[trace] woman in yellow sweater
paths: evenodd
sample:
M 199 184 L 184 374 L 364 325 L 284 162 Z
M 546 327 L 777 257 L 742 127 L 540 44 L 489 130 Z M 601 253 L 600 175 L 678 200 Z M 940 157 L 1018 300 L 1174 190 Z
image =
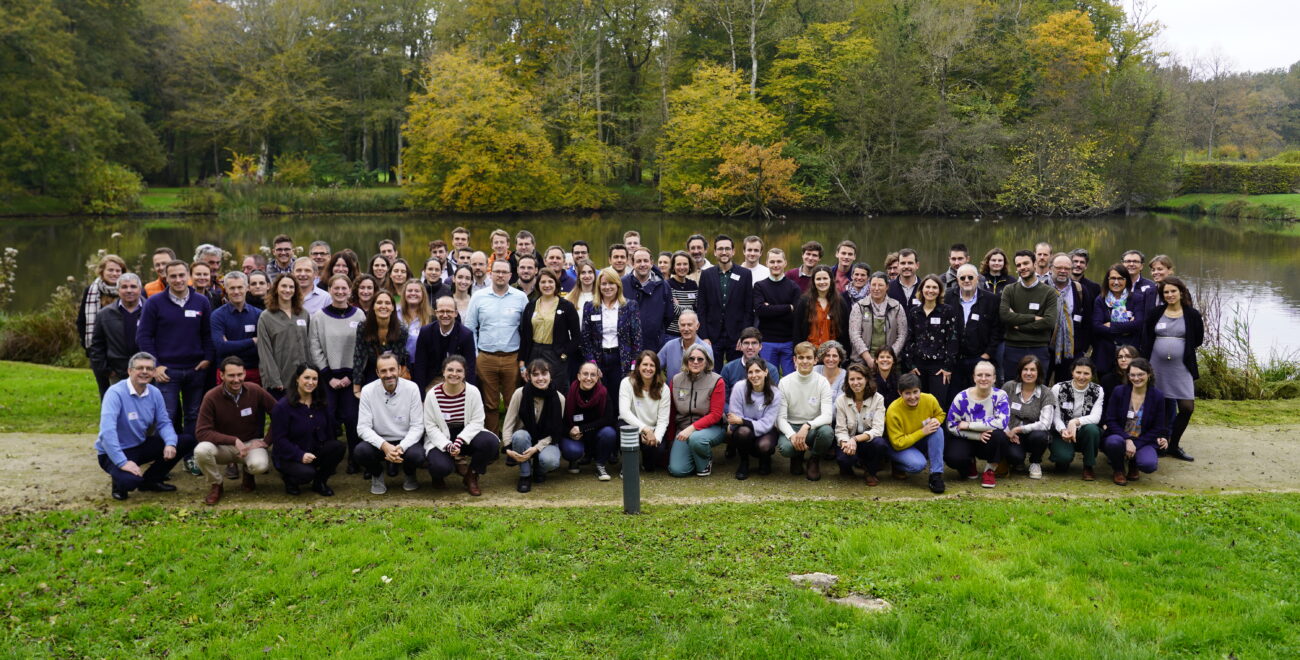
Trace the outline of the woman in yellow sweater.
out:
M 920 472 L 928 466 L 930 471 L 928 484 L 931 491 L 937 494 L 945 492 L 945 485 L 942 474 L 944 467 L 944 435 L 942 426 L 946 416 L 934 395 L 921 392 L 919 378 L 914 374 L 903 374 L 898 381 L 899 398 L 888 407 L 886 414 L 886 429 L 891 448 L 891 457 L 898 469 L 908 474 Z

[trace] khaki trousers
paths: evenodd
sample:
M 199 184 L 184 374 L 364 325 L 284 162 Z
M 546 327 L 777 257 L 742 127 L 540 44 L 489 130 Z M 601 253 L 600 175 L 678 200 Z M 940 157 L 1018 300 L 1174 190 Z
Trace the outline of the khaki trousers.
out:
M 249 451 L 242 460 L 235 445 L 218 445 L 208 442 L 199 442 L 194 449 L 194 459 L 200 469 L 206 477 L 209 485 L 221 484 L 225 481 L 220 467 L 233 462 L 243 463 L 246 471 L 251 474 L 267 474 L 271 468 L 271 461 L 268 449 L 258 448 Z

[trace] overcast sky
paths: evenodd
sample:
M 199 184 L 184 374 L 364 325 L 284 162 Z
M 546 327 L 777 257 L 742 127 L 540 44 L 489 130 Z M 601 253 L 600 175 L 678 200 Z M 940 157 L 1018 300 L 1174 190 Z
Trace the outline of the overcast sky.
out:
M 1148 0 L 1154 6 L 1150 16 L 1164 25 L 1163 48 L 1186 59 L 1196 54 L 1206 55 L 1216 47 L 1230 60 L 1235 70 L 1252 71 L 1287 67 L 1300 60 L 1300 0 Z

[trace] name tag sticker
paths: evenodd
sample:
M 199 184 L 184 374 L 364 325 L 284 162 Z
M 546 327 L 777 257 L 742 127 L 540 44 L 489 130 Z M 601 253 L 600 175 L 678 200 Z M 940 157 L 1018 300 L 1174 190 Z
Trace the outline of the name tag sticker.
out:
M 134 421 L 139 419 L 138 413 L 134 411 L 129 411 L 127 415 L 128 420 Z
M 1160 323 L 1159 323 L 1155 326 L 1157 330 L 1162 330 L 1166 328 L 1166 323 L 1162 322 Z
M 584 414 L 575 414 L 573 418 L 575 422 L 580 422 L 584 420 L 585 416 Z
M 815 405 L 819 402 L 818 401 L 817 397 L 813 396 L 814 397 L 809 397 L 808 400 L 809 405 Z
M 349 322 L 349 326 L 350 328 L 355 329 L 360 326 L 360 321 L 355 321 L 355 320 Z
M 1073 408 L 1073 401 L 1068 400 L 1061 403 L 1061 407 L 1065 410 L 1069 410 Z
M 1028 308 L 1031 310 L 1039 310 L 1041 306 L 1039 303 L 1032 302 L 1028 304 Z
M 687 391 L 683 390 L 679 390 L 678 393 L 678 398 L 683 400 L 685 399 L 687 395 Z
M 921 304 L 920 300 L 913 298 L 911 302 L 911 304 L 915 305 L 919 305 Z
M 929 323 L 932 325 L 938 325 L 940 324 L 942 319 L 939 317 L 933 317 L 929 319 Z
M 555 312 L 557 316 L 560 315 L 561 315 L 564 313 L 562 309 L 557 309 L 556 312 Z
M 599 314 L 593 314 L 595 315 L 591 315 L 589 320 L 594 322 L 597 321 L 601 321 L 603 315 Z
M 1022 404 L 1018 403 L 1013 403 L 1011 404 L 1010 405 L 1010 409 L 1018 411 L 1022 409 Z
M 741 277 L 738 273 L 732 273 L 730 276 L 731 279 L 735 281 L 740 281 Z
M 1073 321 L 1076 322 L 1081 322 L 1082 320 L 1081 316 L 1082 315 L 1077 314 L 1073 315 Z
M 406 421 L 406 417 L 402 415 L 397 415 L 396 417 L 395 415 L 395 420 L 400 423 L 404 423 Z
M 1127 418 L 1132 419 L 1136 418 L 1135 417 L 1135 412 L 1131 410 L 1127 412 Z
M 244 325 L 244 331 L 247 332 L 256 332 L 256 325 Z
M 970 317 L 972 321 L 973 320 L 976 321 L 980 320 L 980 314 L 976 313 L 972 313 Z
M 200 316 L 200 312 L 197 310 L 185 310 L 185 318 L 194 318 Z
M 299 319 L 295 322 L 298 326 L 302 326 L 304 327 L 308 325 L 306 320 L 304 319 Z
M 240 416 L 243 417 L 251 416 L 253 413 L 252 407 L 248 407 L 240 410 Z

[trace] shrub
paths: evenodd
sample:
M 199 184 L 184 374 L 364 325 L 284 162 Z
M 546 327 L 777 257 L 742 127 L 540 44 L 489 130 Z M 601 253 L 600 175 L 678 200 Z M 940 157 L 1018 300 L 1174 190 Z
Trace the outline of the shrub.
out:
M 299 154 L 285 153 L 276 158 L 273 179 L 274 183 L 292 187 L 310 186 L 314 181 L 311 164 L 308 159 Z
M 180 207 L 186 212 L 212 214 L 217 212 L 223 201 L 223 196 L 215 190 L 206 186 L 197 186 L 183 189 L 180 195 Z
M 1290 150 L 1279 153 L 1267 160 L 1270 162 L 1293 164 L 1300 164 L 1300 150 Z
M 45 307 L 36 312 L 8 316 L 0 327 L 0 359 L 66 366 L 85 366 L 86 360 L 76 333 L 77 308 L 80 300 L 74 281 L 70 278 L 68 283 L 58 287 Z
M 83 211 L 98 215 L 106 215 L 127 213 L 138 207 L 145 188 L 143 181 L 138 174 L 126 167 L 115 163 L 99 162 L 90 167 L 80 185 L 79 203 Z
M 1183 165 L 1181 193 L 1282 194 L 1290 193 L 1300 190 L 1300 163 L 1278 162 L 1246 163 L 1187 163 Z

